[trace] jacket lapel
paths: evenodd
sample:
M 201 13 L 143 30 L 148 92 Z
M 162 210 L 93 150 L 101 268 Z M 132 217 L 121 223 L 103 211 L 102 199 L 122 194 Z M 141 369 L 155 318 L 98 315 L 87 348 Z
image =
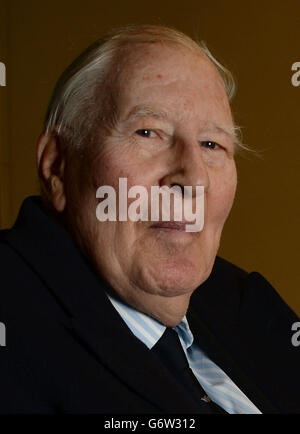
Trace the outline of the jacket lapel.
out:
M 237 364 L 233 356 L 228 351 L 224 345 L 215 336 L 206 324 L 202 321 L 200 316 L 196 309 L 190 306 L 187 316 L 195 340 L 199 346 L 208 356 L 212 360 L 218 365 L 258 408 L 262 413 L 273 414 L 279 413 L 278 411 L 269 400 L 249 377 L 245 373 L 240 365 Z
M 71 322 L 70 330 L 74 332 L 101 363 L 121 381 L 147 401 L 159 411 L 167 413 L 205 413 L 205 404 L 200 403 L 198 407 L 181 386 L 175 382 L 173 378 L 153 353 L 130 332 L 125 323 L 120 328 L 118 323 L 119 317 L 115 323 L 111 318 L 109 323 L 105 322 L 97 331 L 93 330 L 88 326 L 87 322 L 78 318 L 74 318 Z M 110 325 L 109 333 L 107 330 L 107 323 Z

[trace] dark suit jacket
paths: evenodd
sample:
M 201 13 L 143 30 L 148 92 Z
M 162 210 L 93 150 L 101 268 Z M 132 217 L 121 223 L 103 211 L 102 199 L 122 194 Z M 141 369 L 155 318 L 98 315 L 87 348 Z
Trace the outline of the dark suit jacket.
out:
M 104 293 L 105 285 L 62 227 L 58 226 L 44 211 L 38 197 L 25 199 L 16 223 L 12 229 L 1 232 L 0 253 L 1 280 L 0 299 L 0 321 L 6 325 L 6 346 L 0 347 L 0 413 L 205 413 L 205 407 L 199 409 L 180 386 L 174 380 L 154 354 L 131 333 Z M 264 278 L 258 272 L 248 273 L 217 256 L 211 276 L 193 294 L 187 316 L 196 341 L 212 360 L 220 366 L 263 413 L 300 413 L 299 360 L 300 348 L 291 344 L 291 325 L 298 319 Z

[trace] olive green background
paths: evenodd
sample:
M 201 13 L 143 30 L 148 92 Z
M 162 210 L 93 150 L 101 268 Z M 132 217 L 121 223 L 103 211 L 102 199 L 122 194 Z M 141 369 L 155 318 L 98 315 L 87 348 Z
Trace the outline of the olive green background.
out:
M 235 205 L 224 229 L 220 255 L 249 271 L 258 270 L 272 283 L 281 295 L 296 312 L 300 314 L 299 239 L 299 169 L 300 145 L 299 132 L 300 110 L 300 88 L 291 85 L 291 67 L 294 62 L 300 62 L 300 0 L 251 0 L 247 1 L 224 0 L 144 1 L 138 0 L 83 1 L 69 0 L 0 0 L 0 60 L 7 65 L 7 86 L 0 89 L 0 227 L 8 227 L 13 223 L 21 203 L 26 196 L 38 192 L 35 157 L 36 140 L 41 130 L 44 113 L 56 79 L 70 61 L 88 45 L 112 27 L 129 24 L 145 23 L 170 25 L 206 41 L 215 56 L 231 69 L 238 83 L 238 91 L 233 104 L 236 122 L 243 127 L 243 141 L 257 151 L 257 155 L 248 154 L 237 158 L 239 183 Z

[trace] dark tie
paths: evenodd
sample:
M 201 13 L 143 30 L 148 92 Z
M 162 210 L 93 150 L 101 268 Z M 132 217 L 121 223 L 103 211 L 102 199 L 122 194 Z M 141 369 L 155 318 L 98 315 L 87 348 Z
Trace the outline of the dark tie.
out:
M 210 399 L 206 394 L 190 368 L 185 354 L 176 331 L 171 328 L 166 328 L 165 332 L 152 349 L 168 369 L 189 393 L 189 394 L 197 403 L 204 402 L 207 406 L 207 413 L 214 414 L 227 413 Z

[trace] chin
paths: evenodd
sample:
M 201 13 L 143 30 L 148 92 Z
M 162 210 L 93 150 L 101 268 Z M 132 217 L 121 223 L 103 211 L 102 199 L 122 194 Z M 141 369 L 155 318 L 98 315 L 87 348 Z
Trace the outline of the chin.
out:
M 170 263 L 172 264 L 161 264 L 148 270 L 148 276 L 145 276 L 145 281 L 149 283 L 144 286 L 146 292 L 156 293 L 158 295 L 169 297 L 178 296 L 191 293 L 208 278 L 211 271 L 211 267 L 206 267 L 203 263 L 197 266 L 196 266 L 191 262 L 182 262 L 178 264 Z

